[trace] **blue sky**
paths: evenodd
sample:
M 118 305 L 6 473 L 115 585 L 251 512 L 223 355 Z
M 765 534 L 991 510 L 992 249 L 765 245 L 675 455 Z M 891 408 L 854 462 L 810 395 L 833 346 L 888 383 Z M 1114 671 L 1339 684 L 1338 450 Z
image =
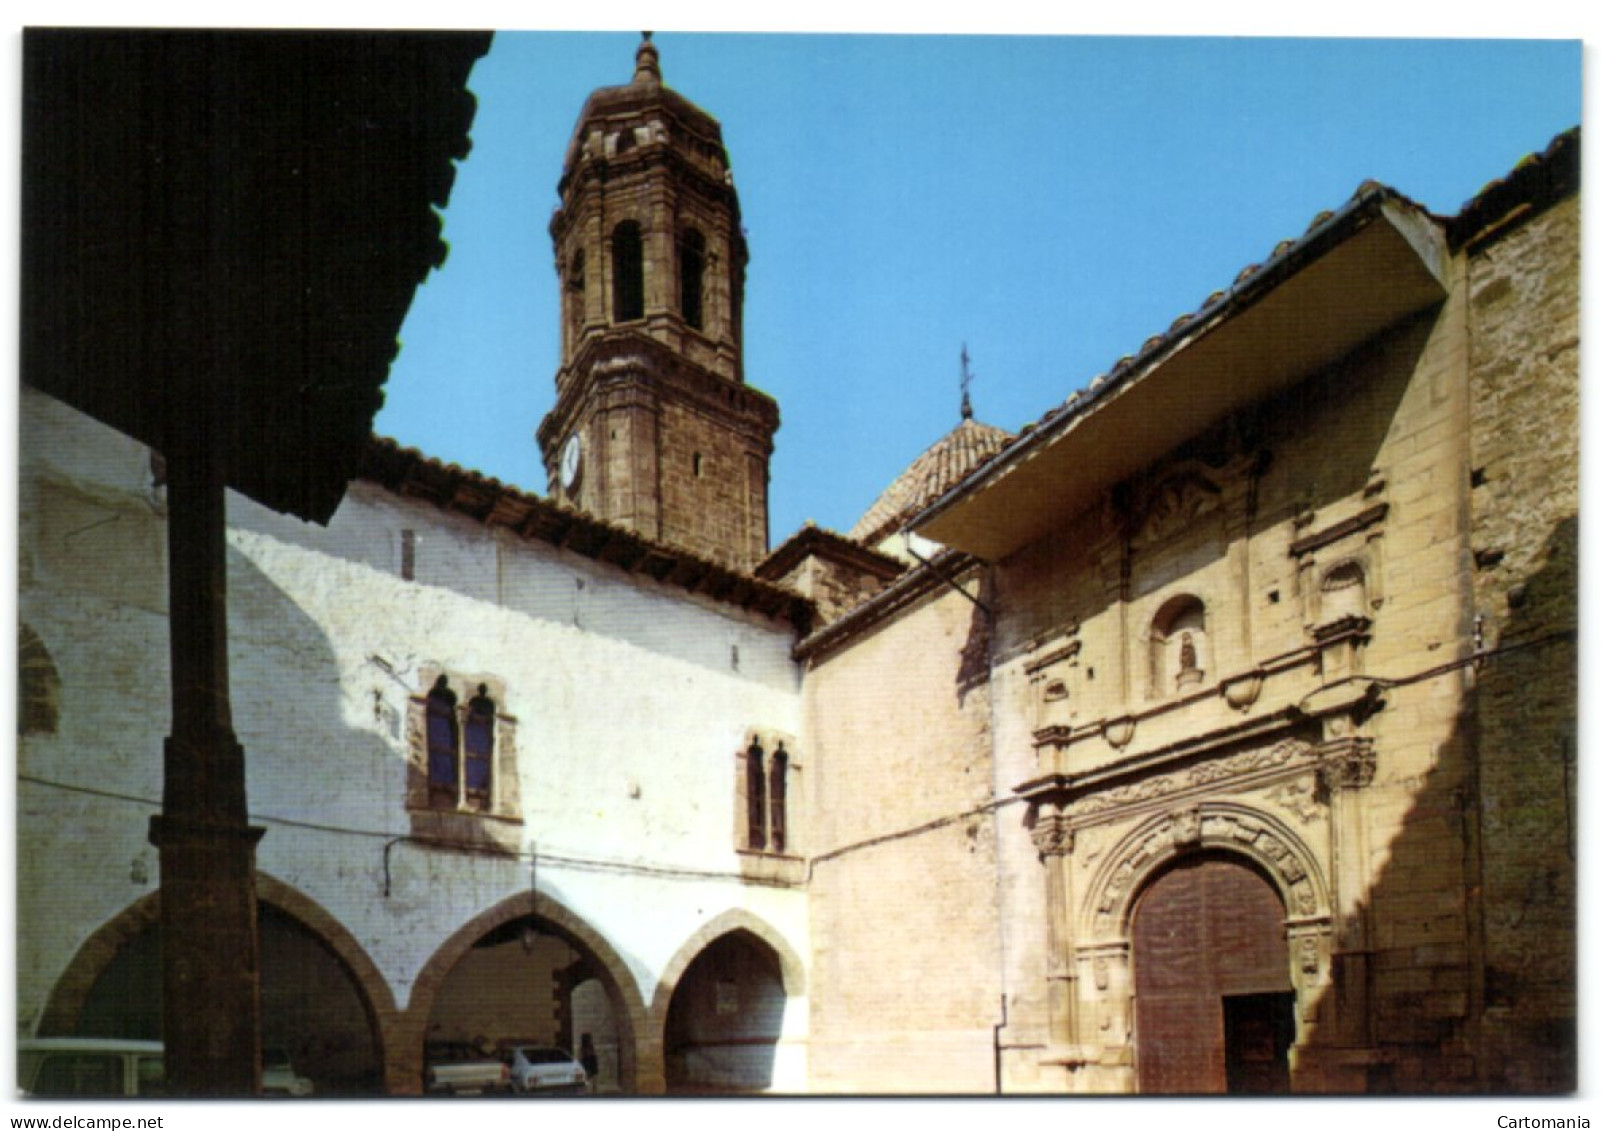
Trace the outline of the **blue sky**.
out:
M 747 381 L 777 398 L 783 418 L 771 467 L 771 534 L 775 546 L 806 520 L 846 531 L 897 474 L 959 419 L 959 354 L 965 342 L 972 358 L 975 415 L 1011 431 L 1038 417 L 1309 225 L 1318 212 L 1339 207 L 1367 177 L 1386 182 L 1435 212 L 1448 213 L 1581 117 L 1578 41 L 1131 38 L 1044 36 L 656 34 L 665 82 L 721 120 L 751 243 L 745 343 Z M 539 494 L 546 486 L 533 432 L 553 402 L 559 324 L 548 224 L 566 142 L 588 91 L 629 81 L 638 33 L 501 33 L 469 83 L 479 98 L 472 155 L 461 166 L 444 223 L 450 258 L 417 293 L 376 431 Z

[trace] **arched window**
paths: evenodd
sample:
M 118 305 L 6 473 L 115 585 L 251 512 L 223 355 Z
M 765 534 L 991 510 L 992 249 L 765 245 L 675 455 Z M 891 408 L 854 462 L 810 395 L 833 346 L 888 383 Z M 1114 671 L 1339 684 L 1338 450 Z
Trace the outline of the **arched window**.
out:
M 465 788 L 469 803 L 478 808 L 488 807 L 491 784 L 494 747 L 494 733 L 497 710 L 495 700 L 489 696 L 487 684 L 480 684 L 477 693 L 468 703 L 464 730 Z
M 54 662 L 43 642 L 30 626 L 23 624 L 20 629 L 18 677 L 19 681 L 18 734 L 54 734 L 58 726 L 60 679 Z
M 1150 696 L 1156 699 L 1183 692 L 1204 682 L 1210 662 L 1205 605 L 1193 595 L 1183 594 L 1166 601 L 1153 619 L 1149 640 L 1150 654 Z
M 767 845 L 767 799 L 766 778 L 764 766 L 765 753 L 758 739 L 753 739 L 746 751 L 747 833 L 747 847 L 753 850 L 764 850 Z
M 426 723 L 429 801 L 431 805 L 454 808 L 457 799 L 458 749 L 457 695 L 448 685 L 448 677 L 441 674 L 426 696 Z
M 704 236 L 697 230 L 691 228 L 684 231 L 679 245 L 679 284 L 681 312 L 686 323 L 694 329 L 703 329 L 703 290 L 706 253 Z
M 618 323 L 643 318 L 644 295 L 642 235 L 639 225 L 633 221 L 623 221 L 617 225 L 612 235 L 613 301 L 613 321 Z
M 771 777 L 769 785 L 771 846 L 774 852 L 784 852 L 787 841 L 787 779 L 789 756 L 781 740 L 772 757 Z

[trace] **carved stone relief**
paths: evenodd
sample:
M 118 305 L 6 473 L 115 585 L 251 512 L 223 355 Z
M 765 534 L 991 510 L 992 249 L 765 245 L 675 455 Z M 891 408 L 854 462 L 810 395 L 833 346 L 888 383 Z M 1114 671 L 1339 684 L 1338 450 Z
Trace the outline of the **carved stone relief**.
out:
M 1273 832 L 1267 822 L 1242 813 L 1205 811 L 1198 809 L 1177 810 L 1131 844 L 1094 898 L 1093 917 L 1097 937 L 1115 937 L 1129 892 L 1162 856 L 1214 845 L 1241 849 L 1275 874 L 1293 915 L 1308 916 L 1318 912 L 1319 894 L 1306 860 Z
M 1071 803 L 1070 811 L 1077 817 L 1157 798 L 1182 790 L 1207 785 L 1243 774 L 1284 765 L 1311 752 L 1311 745 L 1299 739 L 1286 739 L 1270 747 L 1250 750 L 1202 763 L 1184 770 L 1154 776 L 1138 782 L 1097 792 Z
M 1145 500 L 1140 523 L 1130 542 L 1131 548 L 1138 549 L 1162 542 L 1190 528 L 1198 519 L 1221 509 L 1221 493 L 1218 487 L 1207 478 L 1195 471 L 1187 471 L 1171 477 L 1157 486 Z
M 1292 814 L 1304 825 L 1321 816 L 1324 810 L 1317 800 L 1316 778 L 1312 775 L 1307 775 L 1290 782 L 1282 783 L 1266 793 L 1266 798 L 1282 809 Z
M 1059 814 L 1043 814 L 1038 816 L 1031 834 L 1033 842 L 1040 857 L 1069 855 L 1073 852 L 1074 830 L 1068 825 L 1065 817 Z

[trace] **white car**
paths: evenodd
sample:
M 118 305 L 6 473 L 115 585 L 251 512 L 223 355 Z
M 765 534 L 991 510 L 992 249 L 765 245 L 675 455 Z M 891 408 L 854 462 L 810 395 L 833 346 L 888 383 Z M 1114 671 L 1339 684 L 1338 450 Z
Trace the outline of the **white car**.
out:
M 544 1093 L 583 1094 L 587 1089 L 587 1078 L 584 1070 L 571 1054 L 558 1048 L 529 1045 L 513 1045 L 504 1050 L 512 1089 L 519 1094 Z
M 263 1052 L 262 1095 L 283 1095 L 300 1097 L 313 1095 L 314 1086 L 311 1080 L 295 1073 L 286 1050 L 279 1048 L 267 1048 Z
M 165 1096 L 167 1094 L 162 1041 L 85 1038 L 39 1038 L 19 1042 L 18 1086 L 24 1094 L 51 1097 L 94 1097 Z

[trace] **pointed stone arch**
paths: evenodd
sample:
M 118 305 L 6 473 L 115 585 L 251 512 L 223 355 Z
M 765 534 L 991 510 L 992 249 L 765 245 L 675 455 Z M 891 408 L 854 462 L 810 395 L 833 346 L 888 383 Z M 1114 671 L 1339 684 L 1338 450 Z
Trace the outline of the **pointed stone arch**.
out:
M 805 967 L 799 955 L 782 934 L 758 916 L 736 907 L 720 914 L 694 931 L 663 969 L 652 1001 L 651 1024 L 663 1047 L 667 1091 L 692 1093 L 761 1092 L 804 1086 L 804 1006 L 798 1002 L 806 995 Z
M 399 1015 L 392 990 L 365 948 L 339 920 L 308 895 L 269 874 L 256 873 L 257 899 L 294 921 L 324 947 L 349 978 L 368 1023 L 380 1064 L 383 1060 Z M 96 929 L 76 951 L 52 989 L 36 1029 L 40 1036 L 73 1036 L 92 990 L 122 951 L 160 923 L 160 890 L 147 893 Z
M 651 1018 L 658 1027 L 665 1024 L 666 1014 L 672 995 L 683 975 L 695 958 L 717 939 L 724 935 L 740 931 L 748 933 L 766 945 L 777 958 L 785 994 L 791 998 L 806 996 L 805 965 L 785 937 L 760 918 L 740 907 L 726 911 L 706 923 L 687 939 L 663 969 L 651 1005 Z
M 390 1092 L 407 1094 L 421 1091 L 424 1068 L 424 1045 L 428 1023 L 447 977 L 475 942 L 496 929 L 523 918 L 535 919 L 592 961 L 617 1021 L 622 1048 L 621 1083 L 624 1092 L 652 1094 L 664 1089 L 660 1032 L 649 1025 L 644 999 L 626 961 L 596 928 L 546 893 L 522 892 L 503 900 L 470 919 L 439 946 L 415 978 L 408 1006 L 400 1017 L 387 1062 Z

